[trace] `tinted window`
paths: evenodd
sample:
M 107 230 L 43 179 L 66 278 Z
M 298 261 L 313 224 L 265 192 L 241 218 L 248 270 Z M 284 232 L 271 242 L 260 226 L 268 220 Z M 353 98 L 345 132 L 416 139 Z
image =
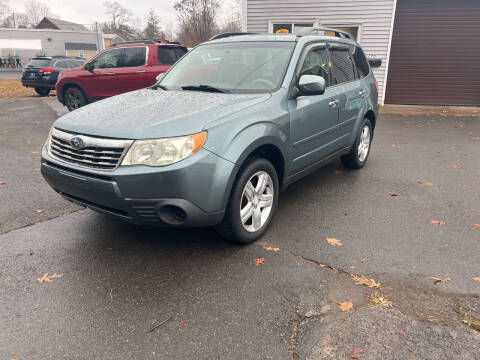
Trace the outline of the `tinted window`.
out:
M 55 68 L 59 68 L 64 69 L 68 68 L 67 63 L 67 61 L 61 60 L 59 61 L 57 61 L 54 66 Z
M 124 57 L 122 62 L 121 67 L 135 67 L 142 66 L 146 64 L 146 47 L 128 47 L 123 49 L 125 53 L 124 52 Z
M 354 47 L 354 52 L 353 56 L 357 69 L 360 78 L 362 78 L 369 74 L 370 70 L 368 63 L 362 50 L 358 47 Z
M 172 65 L 176 62 L 179 57 L 176 52 L 176 48 L 172 47 L 159 47 L 158 50 L 158 64 L 161 65 Z
M 27 67 L 36 68 L 44 68 L 50 66 L 51 59 L 32 59 L 27 66 Z
M 177 59 L 177 60 L 182 57 L 186 52 L 187 54 L 187 49 L 183 48 L 179 48 L 181 47 L 177 48 L 176 47 L 175 51 Z
M 325 45 L 313 48 L 306 57 L 300 73 L 300 75 L 311 75 L 322 76 L 325 80 L 328 87 L 329 85 L 330 75 L 330 71 L 327 53 Z
M 85 62 L 86 61 L 78 60 L 69 60 L 69 67 L 73 69 L 73 68 L 77 68 L 82 66 Z
M 92 62 L 93 68 L 96 69 L 114 68 L 121 67 L 120 64 L 122 57 L 122 49 L 114 49 L 105 52 L 96 57 Z
M 350 56 L 350 47 L 346 46 L 336 45 L 331 45 L 329 48 L 332 62 L 333 84 L 339 84 L 355 80 L 355 72 L 353 62 Z

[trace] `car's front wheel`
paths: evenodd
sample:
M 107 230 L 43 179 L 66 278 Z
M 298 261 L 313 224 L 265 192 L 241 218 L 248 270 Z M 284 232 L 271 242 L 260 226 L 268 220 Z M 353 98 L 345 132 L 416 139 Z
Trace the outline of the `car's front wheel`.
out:
M 235 242 L 246 244 L 251 243 L 263 236 L 267 229 L 273 217 L 278 202 L 279 190 L 279 183 L 277 174 L 275 168 L 268 160 L 261 158 L 252 158 L 243 166 L 235 182 L 227 208 L 225 216 L 221 224 L 217 227 L 217 231 L 228 240 Z
M 72 88 L 67 89 L 65 93 L 65 104 L 67 107 L 69 111 L 73 111 L 87 104 L 87 100 L 85 96 L 81 90 L 79 88 L 75 87 L 70 87 Z
M 43 97 L 48 96 L 50 93 L 50 89 L 36 87 L 35 90 L 35 92 L 39 95 Z

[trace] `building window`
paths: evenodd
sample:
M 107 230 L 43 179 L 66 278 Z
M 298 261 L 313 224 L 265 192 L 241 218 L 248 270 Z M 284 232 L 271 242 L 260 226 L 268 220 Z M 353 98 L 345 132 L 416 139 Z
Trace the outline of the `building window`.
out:
M 272 26 L 272 32 L 275 33 L 279 30 L 283 29 L 288 30 L 289 33 L 295 34 L 297 29 L 298 30 L 307 27 L 313 27 L 313 23 L 273 23 Z
M 79 50 L 78 53 L 79 53 L 79 57 L 85 57 L 85 51 L 83 50 Z

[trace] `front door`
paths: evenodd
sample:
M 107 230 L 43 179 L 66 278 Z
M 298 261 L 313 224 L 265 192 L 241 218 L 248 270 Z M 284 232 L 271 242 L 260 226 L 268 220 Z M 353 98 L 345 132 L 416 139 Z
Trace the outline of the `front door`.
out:
M 326 47 L 326 44 L 315 44 L 307 48 L 301 59 L 302 64 L 296 74 L 297 80 L 303 75 L 314 75 L 321 76 L 326 80 L 327 88 L 323 95 L 301 95 L 295 99 L 288 100 L 291 119 L 292 161 L 292 172 L 295 173 L 302 170 L 326 157 L 337 149 L 338 125 L 338 96 L 336 88 L 331 86 L 331 68 Z
M 113 91 L 112 95 L 114 95 L 144 88 L 154 85 L 155 79 L 151 74 L 147 65 L 148 48 L 144 46 L 123 47 L 123 56 L 121 66 L 116 72 L 116 81 L 117 87 Z

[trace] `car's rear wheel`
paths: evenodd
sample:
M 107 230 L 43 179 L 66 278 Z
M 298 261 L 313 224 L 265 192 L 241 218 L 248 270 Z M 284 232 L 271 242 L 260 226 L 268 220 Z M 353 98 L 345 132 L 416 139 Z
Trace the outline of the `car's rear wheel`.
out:
M 225 238 L 229 241 L 246 244 L 251 243 L 263 236 L 267 229 L 273 217 L 278 202 L 279 188 L 278 176 L 274 167 L 268 160 L 261 158 L 252 158 L 242 167 L 233 187 L 230 199 L 227 207 L 225 216 L 221 224 L 217 226 L 217 231 Z
M 367 162 L 371 147 L 371 143 L 373 136 L 372 126 L 369 119 L 365 118 L 361 126 L 355 142 L 350 153 L 341 157 L 342 162 L 344 166 L 350 168 L 355 169 L 359 169 L 365 166 L 366 162 Z
M 50 93 L 50 89 L 36 87 L 35 90 L 35 92 L 39 95 L 43 97 L 48 96 Z
M 72 88 L 67 89 L 65 93 L 65 104 L 67 107 L 69 111 L 73 111 L 87 104 L 87 100 L 85 96 L 81 90 L 79 88 L 75 87 L 70 87 Z

